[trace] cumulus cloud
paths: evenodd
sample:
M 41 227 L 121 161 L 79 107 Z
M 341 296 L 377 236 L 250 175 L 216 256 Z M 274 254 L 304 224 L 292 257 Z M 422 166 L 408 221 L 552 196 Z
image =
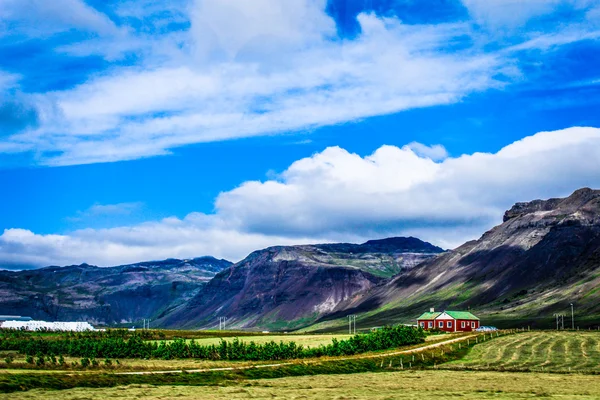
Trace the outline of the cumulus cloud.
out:
M 208 254 L 237 261 L 252 250 L 276 244 L 294 244 L 330 241 L 355 241 L 397 235 L 413 235 L 449 249 L 479 236 L 487 229 L 500 222 L 504 211 L 516 202 L 567 195 L 584 185 L 600 189 L 600 129 L 575 127 L 559 131 L 541 132 L 513 143 L 494 153 L 477 153 L 439 159 L 437 152 L 427 154 L 413 150 L 420 147 L 414 143 L 403 147 L 383 146 L 370 155 L 362 156 L 335 146 L 295 162 L 275 178 L 263 182 L 248 181 L 216 198 L 216 212 L 210 215 L 192 213 L 183 219 L 171 218 L 143 224 L 109 229 L 84 229 L 64 235 L 40 235 L 23 229 L 8 229 L 0 238 L 0 265 L 30 264 L 37 265 L 89 262 L 106 265 L 169 257 L 190 257 Z
M 500 220 L 504 210 L 514 202 L 565 194 L 583 185 L 600 186 L 600 130 L 593 128 L 573 128 L 564 131 L 542 132 L 507 146 L 495 154 L 481 153 L 447 158 L 439 163 L 424 155 L 420 156 L 409 146 L 402 147 L 384 146 L 370 156 L 362 157 L 339 148 L 330 148 L 309 158 L 297 161 L 284 172 L 279 179 L 265 182 L 247 182 L 234 190 L 221 194 L 216 202 L 219 215 L 224 218 L 239 221 L 241 228 L 251 232 L 284 232 L 288 234 L 307 235 L 325 232 L 336 233 L 368 232 L 372 235 L 410 232 L 417 228 L 428 239 L 451 246 L 459 244 L 452 230 L 459 226 L 473 226 L 481 230 Z

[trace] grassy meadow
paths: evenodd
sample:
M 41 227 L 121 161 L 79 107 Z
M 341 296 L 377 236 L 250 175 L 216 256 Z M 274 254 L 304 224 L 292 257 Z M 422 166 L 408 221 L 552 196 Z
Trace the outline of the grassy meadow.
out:
M 302 399 L 306 400 L 339 399 L 374 399 L 378 400 L 391 399 L 445 399 L 450 398 L 473 399 L 492 398 L 500 400 L 509 399 L 527 399 L 546 398 L 569 399 L 600 399 L 600 387 L 598 377 L 590 375 L 577 375 L 526 373 L 418 370 L 344 375 L 325 375 L 251 380 L 238 382 L 220 386 L 171 386 L 133 385 L 110 388 L 77 388 L 60 391 L 61 400 L 148 399 L 167 399 L 171 398 L 186 399 L 234 400 L 241 399 Z M 58 392 L 37 389 L 26 392 L 6 394 L 3 398 L 15 400 L 55 399 Z
M 265 362 L 237 362 L 190 360 L 123 360 L 119 367 L 78 370 L 52 371 L 41 368 L 34 370 L 5 369 L 0 375 L 0 388 L 8 393 L 0 396 L 9 399 L 51 399 L 60 394 L 63 400 L 112 398 L 129 399 L 189 398 L 216 399 L 414 399 L 452 398 L 477 399 L 492 397 L 496 399 L 521 399 L 536 398 L 587 399 L 600 398 L 600 332 L 576 331 L 528 331 L 515 333 L 506 332 L 479 334 L 476 341 L 471 334 L 429 336 L 427 342 L 392 350 L 340 357 L 327 357 L 316 359 L 289 360 L 276 364 Z M 270 340 L 305 338 L 304 345 L 332 339 L 332 335 L 263 335 L 243 340 L 265 339 Z M 123 371 L 157 371 L 183 369 L 183 373 L 123 375 Z M 230 368 L 196 373 L 191 369 Z
M 290 342 L 292 341 L 299 345 L 303 345 L 305 347 L 314 347 L 331 343 L 333 338 L 340 340 L 348 339 L 354 335 L 346 334 L 319 334 L 309 335 L 287 334 L 282 335 L 272 334 L 264 334 L 260 335 L 257 335 L 241 337 L 239 339 L 245 342 L 253 342 L 257 344 L 262 344 L 274 341 L 278 343 L 281 342 Z M 221 340 L 231 341 L 234 338 L 228 337 L 211 337 L 207 338 L 200 338 L 194 339 L 197 344 L 202 345 L 218 345 Z M 170 342 L 168 339 L 166 342 Z
M 600 373 L 600 331 L 536 331 L 501 337 L 491 341 L 477 345 L 462 359 L 445 365 L 456 368 L 491 369 L 522 371 L 569 372 Z

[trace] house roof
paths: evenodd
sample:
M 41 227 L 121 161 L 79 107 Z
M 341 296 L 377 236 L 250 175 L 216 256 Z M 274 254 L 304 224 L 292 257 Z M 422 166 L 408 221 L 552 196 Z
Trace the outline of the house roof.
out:
M 433 320 L 443 313 L 440 312 L 432 312 L 434 313 L 429 312 L 425 312 L 417 319 L 420 320 Z
M 453 318 L 457 320 L 479 320 L 479 318 L 472 314 L 473 313 L 462 311 L 445 311 L 446 314 Z

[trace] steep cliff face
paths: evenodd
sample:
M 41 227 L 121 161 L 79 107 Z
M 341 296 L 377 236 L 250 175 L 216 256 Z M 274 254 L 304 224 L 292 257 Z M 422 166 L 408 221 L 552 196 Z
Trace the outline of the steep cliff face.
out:
M 392 238 L 361 244 L 330 244 L 307 246 L 274 247 L 254 252 L 244 260 L 219 274 L 205 286 L 197 296 L 182 308 L 158 322 L 165 326 L 192 327 L 213 327 L 218 325 L 218 317 L 227 317 L 229 327 L 280 328 L 289 329 L 308 325 L 320 317 L 332 311 L 337 305 L 371 289 L 384 281 L 383 276 L 389 276 L 404 269 L 408 270 L 420 261 L 433 257 L 443 250 L 414 238 Z
M 0 271 L 0 314 L 31 316 L 35 319 L 52 320 L 84 320 L 97 324 L 114 324 L 134 322 L 144 318 L 155 318 L 192 298 L 204 284 L 220 271 L 230 266 L 230 262 L 209 257 L 203 257 L 189 260 L 169 260 L 150 262 L 107 268 L 101 268 L 84 264 L 78 266 L 52 267 L 18 272 Z
M 600 315 L 600 191 L 582 189 L 563 199 L 537 200 L 527 203 L 519 203 L 506 212 L 503 223 L 487 232 L 478 240 L 470 242 L 423 263 L 404 274 L 399 275 L 386 284 L 358 298 L 342 303 L 327 317 L 331 319 L 350 312 L 370 312 L 366 323 L 377 323 L 413 317 L 428 307 L 473 308 L 494 319 L 522 319 L 551 318 L 553 312 L 567 312 L 569 302 L 576 302 L 578 311 L 582 315 Z M 387 305 L 385 311 L 377 311 L 383 304 Z

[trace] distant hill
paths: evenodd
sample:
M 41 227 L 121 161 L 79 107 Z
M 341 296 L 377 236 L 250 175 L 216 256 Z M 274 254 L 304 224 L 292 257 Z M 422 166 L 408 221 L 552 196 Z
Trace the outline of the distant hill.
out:
M 567 198 L 543 200 L 517 204 L 505 213 L 503 223 L 487 232 L 478 240 L 468 242 L 454 250 L 445 253 L 395 277 L 385 284 L 339 304 L 334 311 L 321 320 L 321 326 L 326 327 L 333 321 L 351 313 L 362 315 L 361 324 L 377 326 L 384 323 L 413 321 L 423 311 L 432 307 L 454 309 L 472 309 L 485 318 L 483 323 L 493 323 L 502 326 L 527 325 L 553 327 L 554 313 L 564 313 L 566 322 L 570 316 L 570 303 L 574 303 L 578 324 L 585 326 L 597 326 L 600 322 L 600 191 L 586 188 L 577 191 Z
M 158 322 L 164 326 L 194 328 L 216 326 L 219 317 L 227 317 L 231 327 L 284 329 L 305 326 L 332 311 L 339 303 L 371 289 L 397 273 L 410 269 L 421 262 L 436 256 L 444 250 L 415 238 L 391 238 L 371 241 L 363 244 L 328 244 L 273 247 L 254 252 L 245 259 L 218 274 L 188 303 Z
M 35 319 L 52 320 L 83 320 L 98 324 L 115 324 L 135 322 L 145 318 L 155 318 L 182 304 L 194 296 L 202 286 L 220 271 L 230 266 L 231 262 L 210 257 L 202 257 L 188 260 L 171 259 L 105 268 L 101 268 L 85 264 L 74 266 L 41 268 L 36 270 L 16 271 L 0 271 L 0 314 L 31 316 Z

